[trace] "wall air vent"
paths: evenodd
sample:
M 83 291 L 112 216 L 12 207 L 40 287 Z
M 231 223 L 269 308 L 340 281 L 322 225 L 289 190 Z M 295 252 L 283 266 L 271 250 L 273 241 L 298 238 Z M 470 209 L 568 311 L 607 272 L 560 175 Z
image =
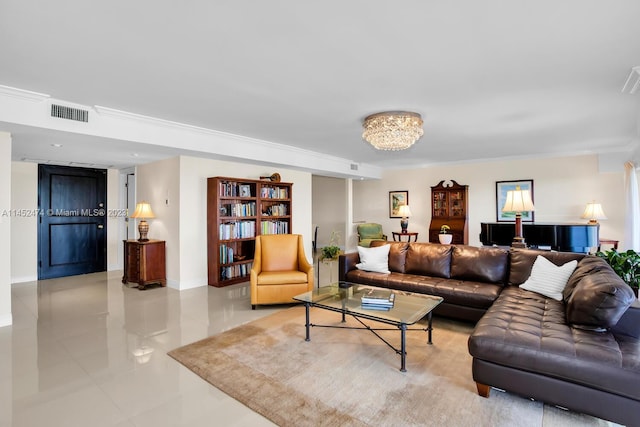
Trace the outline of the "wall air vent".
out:
M 356 164 L 350 164 L 351 171 L 352 170 L 357 171 L 358 169 L 358 165 Z
M 66 119 L 83 122 L 88 122 L 88 111 L 76 108 L 69 107 L 60 105 L 52 104 L 51 107 L 51 116 L 54 117 Z

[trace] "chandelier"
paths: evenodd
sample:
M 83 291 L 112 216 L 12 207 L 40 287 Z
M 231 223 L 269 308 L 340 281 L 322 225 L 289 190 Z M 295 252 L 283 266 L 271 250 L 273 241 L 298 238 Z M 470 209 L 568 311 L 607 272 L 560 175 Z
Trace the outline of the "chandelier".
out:
M 362 135 L 365 140 L 379 150 L 389 150 L 394 151 L 407 149 L 417 141 L 424 133 L 422 127 L 423 121 L 419 113 L 400 111 L 390 111 L 370 115 L 364 119 L 364 130 Z

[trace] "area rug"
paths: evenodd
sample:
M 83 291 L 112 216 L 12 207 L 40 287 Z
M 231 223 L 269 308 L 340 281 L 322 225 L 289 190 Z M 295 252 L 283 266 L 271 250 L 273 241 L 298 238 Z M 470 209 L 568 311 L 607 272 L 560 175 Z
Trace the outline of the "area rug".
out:
M 171 351 L 169 355 L 211 384 L 280 426 L 577 426 L 613 425 L 606 421 L 560 409 L 511 394 L 492 390 L 489 400 L 478 396 L 471 372 L 471 358 L 467 349 L 467 339 L 474 325 L 441 318 L 434 318 L 433 345 L 427 345 L 425 331 L 411 331 L 407 333 L 407 372 L 400 372 L 400 356 L 368 331 L 316 327 L 311 329 L 311 341 L 305 342 L 304 307 L 296 306 L 220 334 Z M 313 324 L 341 325 L 339 313 L 312 308 L 311 317 Z M 383 331 L 384 338 L 399 345 L 399 331 Z M 347 325 L 358 326 L 354 319 L 348 319 Z

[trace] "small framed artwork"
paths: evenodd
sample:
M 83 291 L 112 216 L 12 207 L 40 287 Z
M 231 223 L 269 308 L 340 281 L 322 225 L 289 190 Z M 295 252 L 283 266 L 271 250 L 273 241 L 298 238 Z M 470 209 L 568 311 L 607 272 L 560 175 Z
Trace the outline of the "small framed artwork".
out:
M 408 191 L 389 191 L 389 218 L 402 218 L 399 214 L 399 210 L 400 206 L 404 205 L 408 205 Z
M 239 188 L 240 197 L 251 197 L 250 185 L 240 185 Z
M 511 222 L 515 221 L 516 212 L 502 212 L 502 208 L 504 207 L 508 190 L 509 191 L 516 190 L 518 186 L 522 190 L 528 190 L 530 193 L 532 201 L 534 201 L 533 180 L 520 180 L 516 181 L 500 181 L 496 182 L 496 217 L 498 222 Z M 523 222 L 534 222 L 534 211 L 526 211 L 521 213 L 521 218 Z

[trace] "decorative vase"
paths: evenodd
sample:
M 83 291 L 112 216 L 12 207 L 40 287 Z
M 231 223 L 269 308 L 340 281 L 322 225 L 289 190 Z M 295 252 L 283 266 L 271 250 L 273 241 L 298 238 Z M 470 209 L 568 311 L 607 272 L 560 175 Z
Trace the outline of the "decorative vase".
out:
M 438 236 L 441 244 L 451 244 L 453 236 L 452 234 L 439 234 Z

